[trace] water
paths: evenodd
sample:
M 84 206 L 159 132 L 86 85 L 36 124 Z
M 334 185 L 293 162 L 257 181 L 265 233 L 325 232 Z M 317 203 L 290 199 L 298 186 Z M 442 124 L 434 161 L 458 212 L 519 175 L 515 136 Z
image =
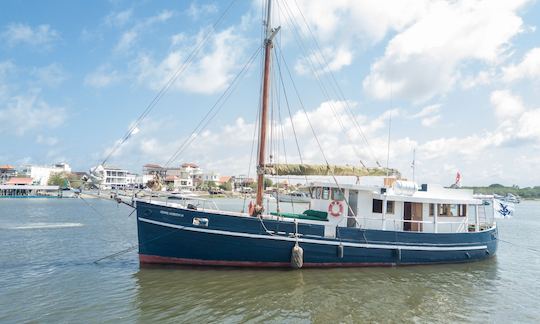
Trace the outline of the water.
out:
M 500 242 L 498 256 L 487 261 L 468 264 L 386 268 L 276 270 L 255 270 L 176 267 L 139 267 L 136 250 L 95 264 L 95 260 L 130 247 L 136 243 L 136 223 L 129 207 L 102 200 L 58 199 L 0 199 L 0 323 L 32 322 L 75 323 L 163 322 L 167 323 L 244 322 L 304 323 L 363 322 L 533 322 L 540 322 L 540 202 L 525 202 L 517 206 L 517 216 L 510 220 L 499 220 L 500 238 L 511 243 Z M 222 208 L 238 209 L 239 201 L 217 200 Z

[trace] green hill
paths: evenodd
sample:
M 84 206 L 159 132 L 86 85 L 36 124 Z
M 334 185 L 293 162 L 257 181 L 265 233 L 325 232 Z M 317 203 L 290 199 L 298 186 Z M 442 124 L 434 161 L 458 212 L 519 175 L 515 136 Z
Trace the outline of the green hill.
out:
M 475 186 L 466 188 L 473 189 L 475 193 L 482 194 L 491 194 L 506 195 L 507 193 L 511 193 L 515 195 L 519 195 L 521 197 L 525 199 L 535 199 L 540 198 L 540 186 L 521 188 L 516 185 L 510 187 L 499 184 L 492 184 L 486 187 Z

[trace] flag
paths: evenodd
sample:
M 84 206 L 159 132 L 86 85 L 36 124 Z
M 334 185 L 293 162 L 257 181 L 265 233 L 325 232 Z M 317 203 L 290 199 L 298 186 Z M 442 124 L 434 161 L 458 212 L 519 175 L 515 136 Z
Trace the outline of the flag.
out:
M 508 218 L 512 216 L 513 216 L 515 208 L 514 203 L 506 202 L 501 200 L 495 199 L 493 199 L 493 203 L 494 215 L 497 218 Z
M 457 171 L 455 182 L 455 186 L 458 187 L 462 186 L 461 185 L 460 183 L 461 179 L 461 175 L 459 171 Z

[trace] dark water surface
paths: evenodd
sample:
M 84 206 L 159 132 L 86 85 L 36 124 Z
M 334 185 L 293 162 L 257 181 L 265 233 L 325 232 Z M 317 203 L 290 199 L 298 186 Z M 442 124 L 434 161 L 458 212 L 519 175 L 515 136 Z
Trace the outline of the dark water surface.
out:
M 107 201 L 71 199 L 0 199 L 0 323 L 32 322 L 71 323 L 167 322 L 171 323 L 242 322 L 306 323 L 365 322 L 540 322 L 540 202 L 525 202 L 517 206 L 516 216 L 509 220 L 498 220 L 500 241 L 498 256 L 487 261 L 468 264 L 387 268 L 278 270 L 259 270 L 174 267 L 139 267 L 136 250 L 95 264 L 95 260 L 130 247 L 136 243 L 136 224 L 130 208 Z M 222 208 L 236 207 L 238 202 L 218 201 Z

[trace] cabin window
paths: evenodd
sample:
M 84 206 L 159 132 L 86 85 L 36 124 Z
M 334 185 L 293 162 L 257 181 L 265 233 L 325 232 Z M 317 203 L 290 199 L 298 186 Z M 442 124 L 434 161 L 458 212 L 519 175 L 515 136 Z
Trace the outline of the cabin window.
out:
M 459 206 L 455 204 L 451 204 L 453 205 L 450 205 L 450 216 L 459 216 L 458 207 Z
M 393 201 L 387 201 L 387 214 L 394 214 L 395 206 L 395 202 Z
M 448 204 L 439 204 L 438 207 L 438 215 L 441 216 L 450 216 L 450 205 Z
M 321 187 L 317 187 L 316 189 L 315 187 L 315 198 L 317 199 L 321 199 L 322 192 L 322 188 Z
M 338 188 L 332 188 L 332 199 L 334 200 L 343 201 L 344 199 L 344 194 L 342 189 Z
M 435 204 L 429 204 L 429 216 L 434 216 L 435 212 Z
M 373 199 L 373 203 L 372 210 L 373 213 L 382 213 L 382 200 L 378 199 Z
M 462 204 L 439 204 L 439 208 L 438 213 L 439 216 L 444 216 L 449 217 L 456 216 L 461 217 L 466 216 L 466 205 Z M 430 211 L 430 216 L 431 214 L 431 209 Z
M 373 199 L 373 203 L 372 210 L 373 213 L 382 213 L 383 200 L 377 199 Z M 387 201 L 387 214 L 394 214 L 395 210 L 395 201 Z
M 325 200 L 329 200 L 330 192 L 330 188 L 328 187 L 323 187 L 322 192 L 322 199 Z

